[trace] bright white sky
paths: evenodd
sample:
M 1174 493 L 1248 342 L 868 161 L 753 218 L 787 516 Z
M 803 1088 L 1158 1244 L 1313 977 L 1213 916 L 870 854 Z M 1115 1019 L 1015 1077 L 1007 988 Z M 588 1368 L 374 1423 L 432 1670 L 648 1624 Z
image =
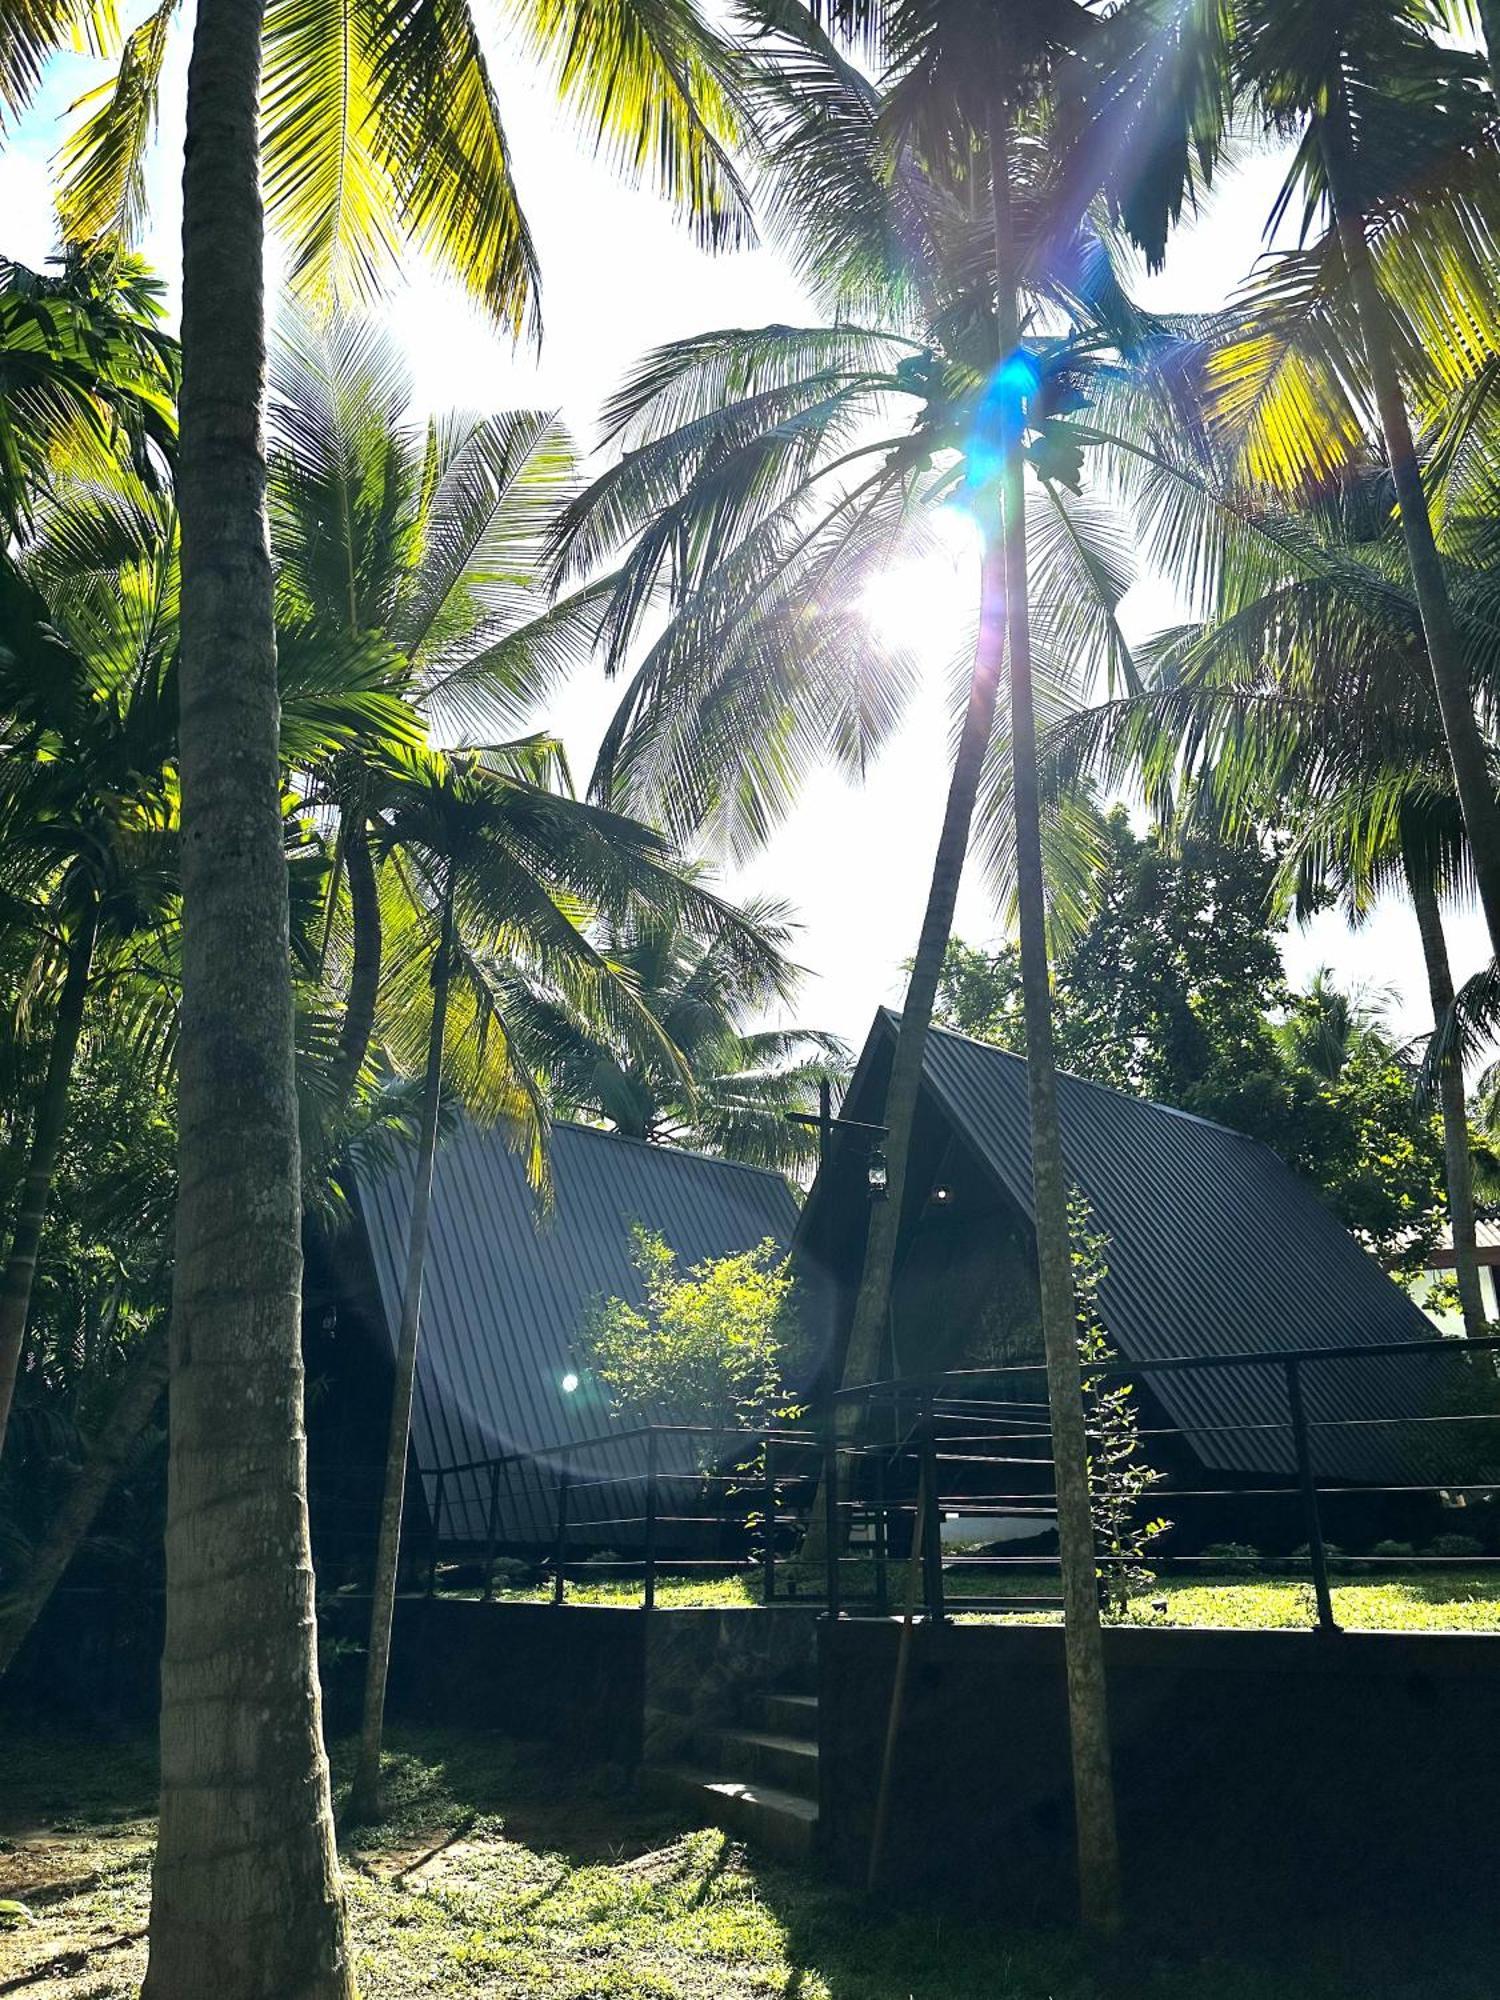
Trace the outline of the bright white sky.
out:
M 773 251 L 710 259 L 650 196 L 623 188 L 579 147 L 554 109 L 549 87 L 522 59 L 505 54 L 494 65 L 521 184 L 542 261 L 545 344 L 539 361 L 495 338 L 464 303 L 416 270 L 390 300 L 391 319 L 410 355 L 418 401 L 425 409 L 556 405 L 585 440 L 604 396 L 647 347 L 713 327 L 815 319 L 799 287 Z M 878 1003 L 900 1000 L 902 963 L 915 944 L 948 776 L 943 669 L 968 614 L 974 579 L 943 564 L 896 580 L 873 607 L 930 650 L 932 676 L 900 736 L 859 789 L 830 774 L 814 779 L 792 821 L 732 887 L 789 898 L 802 919 L 796 955 L 809 972 L 796 1015 L 859 1042 Z M 1142 288 L 1147 303 L 1176 311 L 1212 307 L 1236 287 L 1259 250 L 1261 226 L 1277 183 L 1277 162 L 1261 157 L 1224 186 L 1210 212 L 1177 236 L 1165 272 Z M 1415 923 L 1395 905 L 1384 908 L 1356 935 L 1332 912 L 1286 939 L 1285 956 L 1294 981 L 1327 963 L 1346 981 L 1393 989 L 1402 1032 L 1418 1034 L 1430 1024 Z M 52 239 L 50 163 L 66 106 L 94 77 L 92 67 L 71 58 L 57 64 L 37 106 L 0 154 L 0 250 L 34 266 L 45 261 Z M 154 221 L 145 252 L 175 288 L 179 215 L 177 187 L 186 50 L 181 36 L 169 71 L 153 186 Z M 568 688 L 543 720 L 564 733 L 581 777 L 616 694 L 595 668 Z M 1162 579 L 1140 582 L 1123 607 L 1127 632 L 1137 639 L 1182 614 Z M 1455 909 L 1448 922 L 1456 973 L 1463 979 L 1487 958 L 1482 924 L 1473 910 Z M 998 925 L 974 867 L 961 895 L 957 929 L 973 943 L 992 940 Z

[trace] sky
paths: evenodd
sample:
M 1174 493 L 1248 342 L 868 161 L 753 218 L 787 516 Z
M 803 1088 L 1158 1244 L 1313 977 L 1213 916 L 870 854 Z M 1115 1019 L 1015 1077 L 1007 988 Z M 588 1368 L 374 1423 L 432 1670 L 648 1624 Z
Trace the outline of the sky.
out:
M 641 355 L 662 342 L 718 327 L 815 322 L 818 317 L 788 267 L 769 247 L 710 258 L 651 194 L 624 186 L 579 142 L 528 59 L 499 48 L 493 66 L 524 200 L 542 260 L 544 339 L 540 357 L 494 335 L 462 298 L 415 265 L 383 306 L 408 355 L 418 409 L 556 407 L 587 444 L 603 399 Z M 749 867 L 721 878 L 734 894 L 769 893 L 791 902 L 798 924 L 792 954 L 807 971 L 792 1017 L 860 1042 L 877 1005 L 900 1002 L 904 963 L 917 937 L 948 779 L 946 666 L 971 610 L 978 579 L 959 555 L 889 579 L 868 604 L 872 624 L 918 645 L 930 671 L 899 735 L 858 787 L 829 772 L 811 780 L 795 813 Z M 1164 271 L 1137 287 L 1144 304 L 1166 310 L 1210 309 L 1232 293 L 1254 262 L 1280 171 L 1274 156 L 1246 160 L 1203 213 L 1175 236 Z M 1283 948 L 1290 978 L 1299 986 L 1325 964 L 1342 980 L 1388 994 L 1399 1032 L 1414 1037 L 1431 1025 L 1416 924 L 1401 904 L 1387 903 L 1355 934 L 1334 911 L 1287 935 Z M 102 72 L 71 55 L 54 62 L 37 103 L 0 151 L 0 251 L 37 266 L 52 247 L 52 162 L 69 104 Z M 175 292 L 186 34 L 180 34 L 168 65 L 160 135 L 151 170 L 152 224 L 143 248 Z M 596 666 L 580 674 L 537 719 L 565 736 L 575 772 L 584 774 L 619 691 Z M 1121 607 L 1127 637 L 1137 640 L 1184 614 L 1164 577 L 1144 575 Z M 977 945 L 997 940 L 1001 927 L 976 864 L 961 887 L 956 933 Z M 1471 907 L 1448 912 L 1450 948 L 1460 980 L 1487 961 L 1483 923 Z

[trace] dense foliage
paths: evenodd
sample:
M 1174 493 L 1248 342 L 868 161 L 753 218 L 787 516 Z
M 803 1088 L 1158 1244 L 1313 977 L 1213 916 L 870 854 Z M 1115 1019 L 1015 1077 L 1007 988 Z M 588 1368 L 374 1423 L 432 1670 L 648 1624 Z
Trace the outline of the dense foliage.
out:
M 794 1336 L 793 1286 L 784 1255 L 770 1239 L 743 1253 L 705 1261 L 683 1272 L 676 1254 L 660 1234 L 636 1224 L 631 1257 L 642 1287 L 639 1306 L 616 1296 L 596 1304 L 579 1336 L 580 1363 L 604 1386 L 617 1413 L 633 1423 L 686 1422 L 706 1427 L 694 1450 L 705 1470 L 719 1460 L 716 1436 L 789 1413 L 784 1377 Z

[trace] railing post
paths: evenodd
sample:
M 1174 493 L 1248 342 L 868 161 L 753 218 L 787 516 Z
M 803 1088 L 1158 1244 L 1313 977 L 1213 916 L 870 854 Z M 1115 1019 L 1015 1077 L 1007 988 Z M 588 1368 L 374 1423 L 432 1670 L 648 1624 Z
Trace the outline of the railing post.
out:
M 775 1546 L 777 1519 L 777 1500 L 774 1467 L 774 1441 L 768 1436 L 764 1439 L 763 1482 L 763 1549 L 762 1553 L 763 1585 L 762 1602 L 768 1604 L 773 1601 L 775 1590 Z
M 839 1465 L 837 1440 L 836 1403 L 829 1397 L 824 1445 L 825 1540 L 826 1550 L 826 1603 L 828 1615 L 836 1619 L 840 1614 L 839 1530 L 840 1526 L 838 1489 Z
M 492 1466 L 486 1544 L 483 1601 L 488 1602 L 493 1599 L 493 1568 L 498 1535 L 501 1462 L 497 1459 Z
M 445 1488 L 445 1471 L 440 1468 L 436 1475 L 426 1596 L 431 1597 L 435 1592 L 438 1565 L 442 1512 Z
M 560 1605 L 564 1602 L 565 1580 L 564 1568 L 568 1520 L 568 1505 L 570 1474 L 567 1468 L 563 1466 L 558 1475 L 556 1526 L 554 1557 L 553 1604 Z
M 883 1618 L 889 1614 L 887 1565 L 888 1555 L 888 1531 L 886 1485 L 886 1464 L 883 1447 L 877 1447 L 874 1459 L 874 1485 L 873 1502 L 874 1524 L 875 1598 L 876 1615 Z
M 1328 1570 L 1315 1478 L 1311 1458 L 1300 1361 L 1292 1358 L 1285 1363 L 1286 1385 L 1296 1463 L 1302 1499 L 1317 1610 L 1317 1629 L 1324 1633 L 1336 1633 L 1340 1630 L 1334 1618 Z
M 930 1619 L 940 1623 L 945 1616 L 941 1548 L 941 1500 L 936 1447 L 936 1420 L 930 1395 L 924 1401 L 920 1430 L 921 1470 L 927 1497 L 926 1508 L 919 1507 L 918 1526 L 921 1533 L 925 1607 Z
M 648 1432 L 644 1535 L 644 1571 L 643 1584 L 644 1606 L 648 1611 L 655 1606 L 658 1509 L 659 1501 L 658 1435 L 653 1426 Z

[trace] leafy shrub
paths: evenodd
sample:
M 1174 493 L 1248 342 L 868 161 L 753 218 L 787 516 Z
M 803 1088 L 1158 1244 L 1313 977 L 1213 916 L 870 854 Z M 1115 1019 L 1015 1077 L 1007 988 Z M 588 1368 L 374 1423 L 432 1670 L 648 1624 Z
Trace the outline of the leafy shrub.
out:
M 1476 1537 L 1461 1533 L 1447 1533 L 1434 1538 L 1430 1546 L 1429 1553 L 1434 1556 L 1448 1558 L 1469 1559 L 1483 1555 L 1483 1545 Z
M 512 1557 L 498 1557 L 491 1566 L 491 1582 L 497 1586 L 525 1586 L 535 1581 L 537 1574 L 535 1565 L 523 1559 Z
M 1350 1560 L 1338 1545 L 1330 1541 L 1325 1541 L 1324 1545 L 1327 1568 L 1330 1573 L 1345 1574 L 1358 1572 L 1360 1565 Z M 1304 1543 L 1294 1549 L 1290 1564 L 1298 1570 L 1310 1570 L 1311 1564 L 1310 1544 Z
M 1374 1545 L 1372 1553 L 1375 1557 L 1387 1560 L 1399 1560 L 1412 1558 L 1414 1554 L 1414 1548 L 1411 1542 L 1387 1539 L 1378 1542 Z
M 1206 1565 L 1233 1575 L 1247 1573 L 1259 1568 L 1261 1561 L 1260 1553 L 1254 1545 L 1235 1541 L 1225 1541 L 1206 1545 L 1201 1552 Z
M 606 1388 L 615 1413 L 638 1423 L 660 1422 L 664 1411 L 706 1427 L 697 1449 L 701 1471 L 710 1471 L 719 1460 L 719 1435 L 795 1414 L 782 1383 L 782 1367 L 793 1324 L 792 1282 L 785 1257 L 770 1238 L 745 1253 L 702 1262 L 682 1272 L 675 1253 L 662 1236 L 635 1224 L 630 1257 L 644 1292 L 640 1307 L 618 1296 L 594 1302 L 579 1336 L 580 1359 Z

